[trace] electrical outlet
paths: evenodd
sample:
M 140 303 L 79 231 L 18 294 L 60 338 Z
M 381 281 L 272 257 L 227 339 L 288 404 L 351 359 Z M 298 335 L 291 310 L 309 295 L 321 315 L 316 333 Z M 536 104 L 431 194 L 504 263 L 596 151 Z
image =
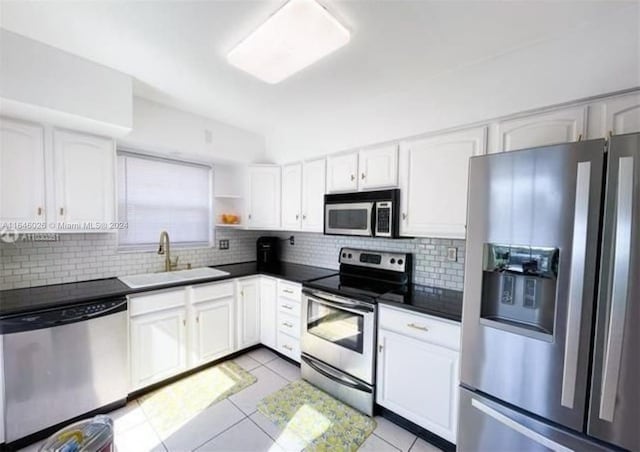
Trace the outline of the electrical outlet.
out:
M 457 262 L 458 258 L 458 249 L 455 247 L 448 247 L 447 250 L 447 260 L 453 262 Z
M 289 237 L 289 241 L 290 245 L 295 245 L 295 238 L 293 235 Z
M 223 239 L 225 240 L 219 240 L 219 249 L 224 250 L 230 249 L 229 248 L 229 240 L 227 239 Z

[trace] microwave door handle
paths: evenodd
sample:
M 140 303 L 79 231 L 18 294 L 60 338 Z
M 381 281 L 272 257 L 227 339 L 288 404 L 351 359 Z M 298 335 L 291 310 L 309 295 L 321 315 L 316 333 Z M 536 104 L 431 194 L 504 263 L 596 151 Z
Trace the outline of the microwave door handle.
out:
M 375 237 L 377 234 L 377 210 L 376 203 L 372 201 L 371 205 L 370 220 L 370 235 Z

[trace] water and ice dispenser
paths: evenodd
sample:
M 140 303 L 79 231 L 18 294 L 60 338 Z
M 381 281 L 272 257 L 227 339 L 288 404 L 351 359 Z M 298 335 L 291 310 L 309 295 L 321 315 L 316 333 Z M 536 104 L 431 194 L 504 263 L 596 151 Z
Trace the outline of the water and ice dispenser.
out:
M 486 243 L 484 247 L 483 274 L 481 311 L 481 323 L 519 333 L 550 340 L 553 334 L 555 311 L 559 253 L 558 248 L 521 246 Z

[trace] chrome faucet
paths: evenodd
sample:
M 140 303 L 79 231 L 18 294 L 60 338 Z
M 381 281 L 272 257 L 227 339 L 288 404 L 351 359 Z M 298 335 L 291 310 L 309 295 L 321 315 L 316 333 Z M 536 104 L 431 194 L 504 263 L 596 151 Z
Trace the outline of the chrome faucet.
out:
M 158 253 L 160 255 L 165 255 L 165 271 L 169 272 L 178 267 L 178 257 L 177 255 L 174 262 L 171 261 L 170 252 L 170 242 L 169 235 L 167 231 L 163 230 L 160 234 Z

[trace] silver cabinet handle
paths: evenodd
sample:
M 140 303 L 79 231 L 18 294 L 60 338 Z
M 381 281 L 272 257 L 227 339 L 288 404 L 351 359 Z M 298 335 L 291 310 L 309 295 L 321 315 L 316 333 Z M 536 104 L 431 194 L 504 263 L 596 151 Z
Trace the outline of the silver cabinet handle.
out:
M 355 175 L 351 174 L 350 178 L 352 182 L 353 181 L 355 180 Z
M 295 214 L 297 215 L 295 217 L 297 221 L 299 218 L 299 214 Z
M 281 324 L 286 327 L 291 328 L 293 327 L 293 324 L 289 322 L 286 322 L 286 321 Z
M 418 324 L 412 323 L 408 323 L 407 326 L 408 327 L 418 330 L 426 332 L 430 330 L 426 327 Z
M 287 349 L 287 350 L 291 351 L 294 349 L 290 346 L 285 344 L 284 346 L 283 344 L 283 348 Z
M 283 289 L 283 292 L 290 294 L 293 294 L 294 293 L 293 290 L 287 289 Z
M 579 162 L 577 168 L 576 191 L 574 214 L 573 236 L 569 280 L 568 306 L 565 343 L 561 402 L 562 406 L 573 409 L 575 396 L 575 386 L 577 375 L 582 311 L 588 224 L 590 179 L 591 162 Z
M 487 415 L 514 431 L 519 433 L 535 442 L 556 452 L 573 452 L 573 450 L 559 444 L 549 439 L 537 432 L 506 416 L 498 411 L 475 399 L 471 399 L 472 406 Z
M 37 215 L 40 216 L 42 215 L 42 209 L 43 211 L 42 207 L 38 207 L 37 210 Z
M 364 180 L 365 180 L 366 176 L 365 173 L 361 173 L 361 179 Z
M 293 308 L 293 306 L 287 304 L 283 304 L 285 305 L 282 305 L 282 307 L 288 310 L 292 310 Z
M 615 240 L 613 262 L 613 273 L 612 290 L 604 357 L 599 413 L 600 419 L 613 423 L 617 389 L 621 364 L 622 346 L 624 334 L 625 316 L 628 300 L 628 284 L 630 276 L 633 199 L 633 157 L 623 157 L 619 159 L 615 228 Z
M 307 216 L 306 214 L 303 214 L 302 218 L 304 219 L 302 220 L 306 220 Z
M 406 213 L 402 213 L 402 219 L 405 220 L 406 220 L 407 216 L 407 215 Z
M 248 214 L 248 219 L 251 219 L 252 217 L 252 215 L 250 214 Z
M 62 206 L 59 210 L 59 213 L 62 217 L 64 214 L 64 209 Z

